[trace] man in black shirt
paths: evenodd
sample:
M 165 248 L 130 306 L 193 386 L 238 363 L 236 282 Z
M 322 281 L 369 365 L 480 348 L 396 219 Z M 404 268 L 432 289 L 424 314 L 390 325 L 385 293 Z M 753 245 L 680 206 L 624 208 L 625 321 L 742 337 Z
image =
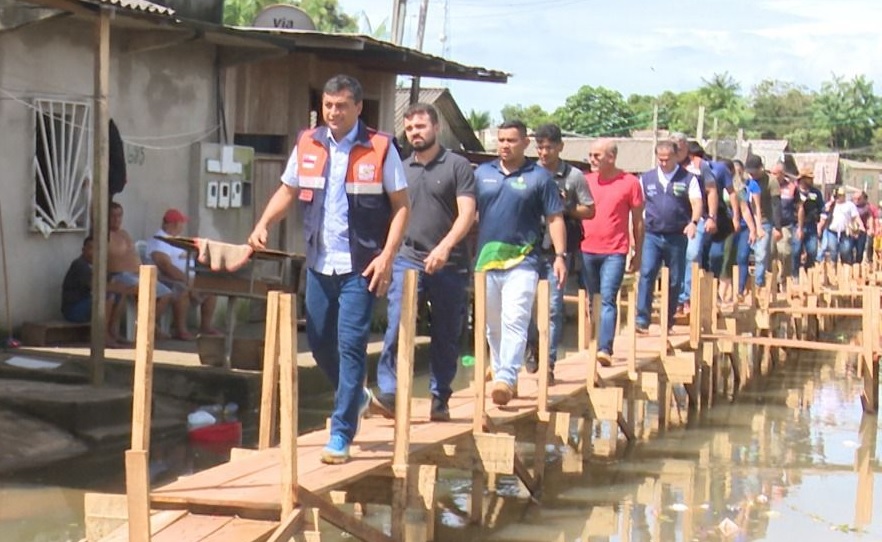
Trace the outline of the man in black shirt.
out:
M 61 311 L 66 320 L 76 323 L 86 323 L 91 321 L 92 293 L 93 238 L 89 236 L 84 240 L 80 256 L 71 263 L 63 281 Z M 119 329 L 121 313 L 120 307 L 124 306 L 125 296 L 133 293 L 134 288 L 108 282 L 107 309 L 108 333 L 106 343 L 107 347 L 118 347 L 122 345 L 114 338 L 115 333 L 110 333 L 114 325 Z

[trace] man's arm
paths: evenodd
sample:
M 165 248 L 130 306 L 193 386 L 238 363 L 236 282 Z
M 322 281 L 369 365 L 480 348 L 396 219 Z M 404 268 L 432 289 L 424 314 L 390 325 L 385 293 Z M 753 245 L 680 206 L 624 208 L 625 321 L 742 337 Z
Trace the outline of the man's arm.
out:
M 292 201 L 296 198 L 298 192 L 298 188 L 282 183 L 270 199 L 261 217 L 255 226 L 248 239 L 248 244 L 255 248 L 263 249 L 266 248 L 267 236 L 268 227 L 284 215 Z
M 174 264 L 168 254 L 160 251 L 153 251 L 150 255 L 152 260 L 159 270 L 162 276 L 177 282 L 180 282 L 185 284 L 189 282 L 185 273 Z
M 696 231 L 696 224 L 701 218 L 704 210 L 703 207 L 703 203 L 697 179 L 693 176 L 688 187 L 691 207 L 692 209 L 691 220 L 684 230 L 688 238 L 694 238 Z
M 448 233 L 428 255 L 424 262 L 426 272 L 430 274 L 441 269 L 446 265 L 451 251 L 468 233 L 475 221 L 476 209 L 475 197 L 466 195 L 456 197 L 458 214 Z
M 644 230 L 643 205 L 631 208 L 631 220 L 634 239 L 634 253 L 629 266 L 628 271 L 632 273 L 637 272 L 640 268 L 642 256 L 642 249 L 644 238 Z
M 560 286 L 564 285 L 566 281 L 567 267 L 565 258 L 559 257 L 557 255 L 565 254 L 566 248 L 566 229 L 562 213 L 546 216 L 548 231 L 556 254 L 553 266 L 555 276 Z
M 391 206 L 391 217 L 389 229 L 382 252 L 371 261 L 365 269 L 362 275 L 370 278 L 368 289 L 378 296 L 384 296 L 388 289 L 392 270 L 392 263 L 398 250 L 406 229 L 410 210 L 407 188 L 387 193 Z
M 580 220 L 593 218 L 595 214 L 595 210 L 594 199 L 584 175 L 574 167 L 567 179 L 567 183 L 575 193 L 576 199 L 576 204 L 575 208 L 568 211 L 565 211 L 569 217 Z
M 702 212 L 706 212 L 709 219 L 705 223 L 705 231 L 711 234 L 716 233 L 718 225 L 716 221 L 719 219 L 718 215 L 720 193 L 718 188 L 718 184 L 708 163 L 704 160 L 701 161 L 701 173 L 707 198 L 707 202 L 708 208 Z

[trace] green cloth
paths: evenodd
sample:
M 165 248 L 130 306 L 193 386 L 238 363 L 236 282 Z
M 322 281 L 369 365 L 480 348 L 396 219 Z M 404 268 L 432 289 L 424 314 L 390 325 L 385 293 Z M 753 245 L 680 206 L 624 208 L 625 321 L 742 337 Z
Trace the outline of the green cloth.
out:
M 533 249 L 533 244 L 521 245 L 517 245 L 496 241 L 491 241 L 484 245 L 476 261 L 476 271 L 499 270 L 505 270 L 513 268 L 523 261 L 526 257 Z

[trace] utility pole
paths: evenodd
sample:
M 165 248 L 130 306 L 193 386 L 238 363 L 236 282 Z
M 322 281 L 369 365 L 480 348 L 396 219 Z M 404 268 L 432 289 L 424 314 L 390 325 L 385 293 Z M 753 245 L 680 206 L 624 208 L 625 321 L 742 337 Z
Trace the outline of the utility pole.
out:
M 714 116 L 713 123 L 712 133 L 713 141 L 713 147 L 712 158 L 715 162 L 717 158 L 719 136 L 718 127 L 718 118 Z
M 658 102 L 654 102 L 656 103 L 652 107 L 652 154 L 649 158 L 650 163 L 655 163 L 655 149 L 658 145 Z
M 393 0 L 392 34 L 392 39 L 394 44 L 401 45 L 403 41 L 404 25 L 405 21 L 407 0 Z
M 422 0 L 419 13 L 417 33 L 417 42 L 416 46 L 417 50 L 422 51 L 424 44 L 425 27 L 429 0 Z M 411 86 L 409 103 L 412 104 L 419 102 L 420 86 L 420 76 L 413 76 Z
M 704 124 L 705 110 L 705 105 L 699 105 L 697 126 L 696 133 L 696 138 L 700 145 L 704 146 L 703 137 Z

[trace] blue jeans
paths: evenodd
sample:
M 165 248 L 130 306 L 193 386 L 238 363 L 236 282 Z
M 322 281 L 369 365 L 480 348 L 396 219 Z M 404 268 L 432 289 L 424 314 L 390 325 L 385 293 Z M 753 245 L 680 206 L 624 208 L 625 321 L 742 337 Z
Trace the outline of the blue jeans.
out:
M 602 351 L 612 354 L 616 324 L 618 319 L 617 308 L 617 296 L 621 286 L 625 269 L 626 254 L 600 254 L 582 253 L 584 282 L 591 301 L 594 295 L 600 294 L 602 303 L 601 307 L 600 328 L 598 344 L 598 351 Z
M 806 269 L 810 268 L 814 265 L 816 255 L 818 250 L 817 245 L 818 245 L 817 224 L 812 224 L 803 227 L 802 240 L 798 239 L 796 235 L 793 236 L 792 247 L 792 258 L 791 275 L 794 279 L 799 277 L 799 271 L 801 264 L 801 258 L 803 250 L 805 250 L 806 258 L 804 266 Z
M 837 233 L 826 229 L 824 233 L 826 241 L 826 249 L 830 256 L 831 262 L 836 263 L 839 259 L 845 264 L 849 265 L 853 263 L 852 256 L 853 238 L 845 233 Z
M 668 319 L 667 324 L 669 328 L 673 325 L 678 299 L 676 293 L 681 291 L 684 274 L 683 269 L 685 265 L 688 240 L 687 236 L 681 233 L 661 234 L 646 232 L 644 236 L 638 292 L 637 315 L 637 327 L 646 328 L 650 325 L 650 317 L 654 286 L 659 272 L 663 263 L 670 269 Z
M 375 295 L 368 290 L 369 280 L 357 273 L 325 275 L 309 269 L 307 273 L 305 298 L 307 339 L 314 358 L 321 369 L 336 389 L 335 408 L 331 418 L 330 434 L 344 438 L 348 444 L 354 439 L 363 398 L 367 356 L 366 352 Z
M 688 240 L 685 259 L 684 272 L 684 279 L 682 285 L 682 290 L 677 298 L 680 305 L 689 300 L 691 294 L 692 272 L 692 263 L 697 262 L 703 266 L 702 262 L 705 246 L 705 219 L 701 218 L 696 227 L 695 236 Z
M 542 258 L 539 269 L 539 280 L 548 280 L 549 285 L 549 365 L 552 369 L 557 359 L 558 347 L 562 339 L 565 323 L 564 299 L 565 285 L 558 285 L 553 269 L 554 256 Z M 530 321 L 528 332 L 528 344 L 538 344 L 538 330 L 535 313 Z M 570 267 L 570 256 L 565 263 L 568 270 Z
M 74 304 L 63 308 L 62 311 L 65 320 L 75 323 L 88 323 L 91 319 L 91 314 L 92 300 L 90 296 L 86 298 L 82 299 Z
M 425 273 L 424 266 L 398 257 L 393 264 L 392 280 L 387 294 L 388 302 L 387 312 L 388 326 L 385 333 L 383 350 L 379 359 L 377 370 L 377 383 L 382 394 L 394 394 L 397 387 L 397 377 L 396 370 L 399 326 L 401 315 L 401 304 L 404 270 L 417 269 L 417 290 L 419 298 L 425 298 L 431 306 L 430 342 L 430 390 L 432 394 L 446 402 L 452 393 L 451 384 L 456 374 L 458 362 L 460 341 L 465 310 L 466 290 L 469 278 L 467 270 L 446 267 L 432 274 Z
M 856 264 L 862 264 L 866 251 L 868 237 L 865 231 L 862 231 L 857 234 L 857 237 L 853 238 L 853 255 L 852 262 Z
M 744 294 L 748 278 L 748 268 L 751 246 L 749 239 L 749 229 L 744 225 L 738 232 L 734 233 L 733 243 L 735 247 L 736 255 L 736 263 L 739 269 L 738 295 Z
M 764 287 L 766 278 L 766 272 L 769 265 L 769 261 L 772 239 L 772 223 L 764 221 L 761 225 L 765 234 L 762 238 L 755 241 L 752 248 L 754 253 L 755 275 L 755 284 L 759 287 Z
M 516 383 L 518 372 L 523 362 L 528 328 L 538 281 L 538 273 L 533 262 L 521 264 L 511 269 L 487 271 L 486 276 L 486 320 L 487 340 L 490 350 L 494 380 L 502 382 L 514 387 Z
M 726 239 L 715 241 L 706 242 L 705 249 L 705 269 L 711 272 L 715 278 L 721 277 L 723 263 L 725 252 L 725 245 L 727 237 Z

